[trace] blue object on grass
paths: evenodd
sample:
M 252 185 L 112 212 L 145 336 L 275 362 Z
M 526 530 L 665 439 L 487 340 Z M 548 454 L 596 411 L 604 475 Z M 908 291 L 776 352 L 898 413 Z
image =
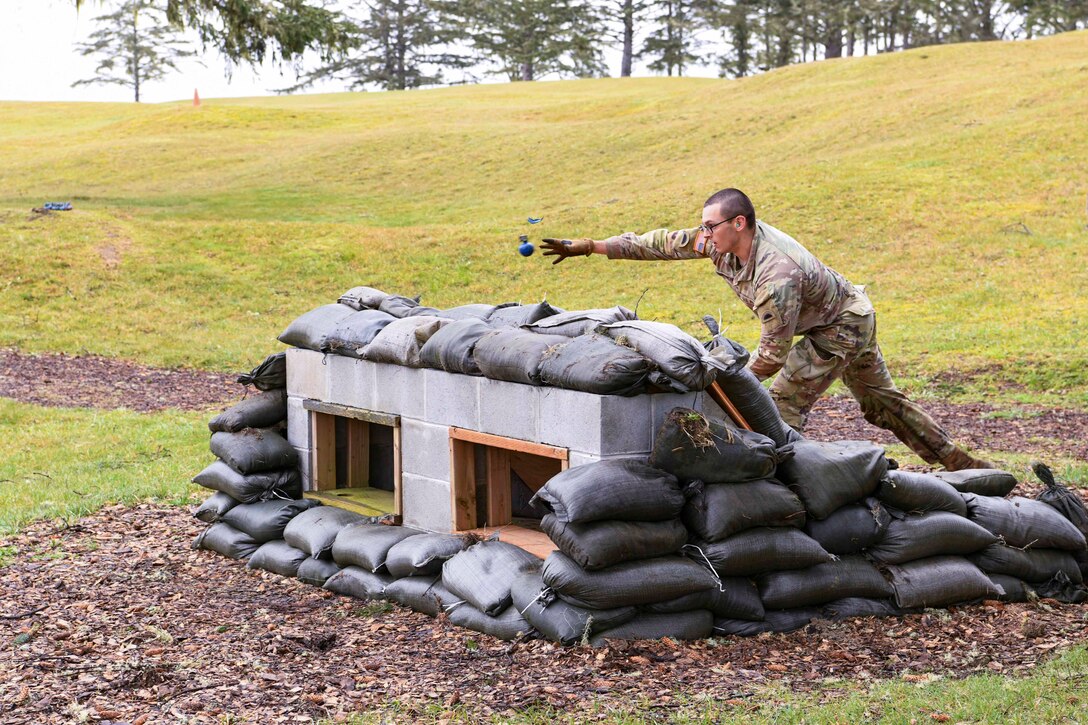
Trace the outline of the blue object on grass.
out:
M 527 242 L 525 242 L 519 245 L 518 250 L 521 255 L 526 257 L 530 256 L 534 253 L 535 249 L 534 244 Z
M 43 209 L 54 211 L 65 211 L 72 210 L 72 204 L 69 202 L 47 202 L 42 205 Z
M 532 217 L 528 217 L 527 221 L 531 224 L 537 224 L 543 221 L 543 217 L 536 218 Z

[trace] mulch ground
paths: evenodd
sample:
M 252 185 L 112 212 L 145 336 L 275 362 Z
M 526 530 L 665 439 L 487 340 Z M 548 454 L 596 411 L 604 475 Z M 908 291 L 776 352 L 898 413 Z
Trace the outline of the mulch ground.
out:
M 569 714 L 638 709 L 645 719 L 665 718 L 686 699 L 718 698 L 742 708 L 760 706 L 753 689 L 772 680 L 801 692 L 821 687 L 828 677 L 860 682 L 888 677 L 918 682 L 934 675 L 961 677 L 978 672 L 1021 673 L 1088 637 L 1088 608 L 1043 600 L 1032 605 L 1006 605 L 995 602 L 900 618 L 813 623 L 797 633 L 683 643 L 669 641 L 626 643 L 601 650 L 579 647 L 565 649 L 540 640 L 506 643 L 395 606 L 386 612 L 277 575 L 245 569 L 244 564 L 188 546 L 203 526 L 178 507 L 110 507 L 67 528 L 43 521 L 1 544 L 19 550 L 14 561 L 0 571 L 0 660 L 0 721 L 15 724 L 89 720 L 139 723 L 168 721 L 219 722 L 227 716 L 260 723 L 303 722 L 402 703 L 401 719 L 414 720 L 429 705 L 477 718 L 507 715 L 531 706 L 552 707 Z

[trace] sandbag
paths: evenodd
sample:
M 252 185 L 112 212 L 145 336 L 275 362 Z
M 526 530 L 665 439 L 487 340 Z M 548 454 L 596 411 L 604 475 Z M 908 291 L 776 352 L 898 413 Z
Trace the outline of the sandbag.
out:
M 592 634 L 621 624 L 635 617 L 638 610 L 630 606 L 604 610 L 594 610 L 575 606 L 557 598 L 551 590 L 545 588 L 539 571 L 521 573 L 511 585 L 513 607 L 524 616 L 528 623 L 546 638 L 566 646 L 587 642 Z
M 892 518 L 876 498 L 868 498 L 860 504 L 849 504 L 837 510 L 823 520 L 809 520 L 803 530 L 821 545 L 829 553 L 837 555 L 856 554 L 871 546 L 876 545 L 883 537 Z
M 1007 575 L 1029 582 L 1043 582 L 1052 578 L 1059 572 L 1064 572 L 1072 582 L 1081 583 L 1085 580 L 1075 558 L 1067 551 L 1048 549 L 1033 549 L 1024 550 L 999 543 L 995 543 L 967 558 L 988 575 Z
M 821 617 L 821 609 L 809 607 L 789 610 L 779 610 L 767 611 L 764 621 L 751 621 L 727 618 L 720 618 L 715 620 L 713 630 L 714 636 L 727 635 L 753 636 L 767 632 L 784 633 L 795 631 L 807 625 L 814 620 Z
M 386 560 L 390 549 L 396 544 L 421 533 L 415 530 L 404 527 L 365 522 L 358 522 L 344 527 L 337 534 L 331 550 L 333 560 L 342 567 L 357 566 L 372 572 L 386 572 Z
M 366 286 L 358 286 L 350 289 L 341 295 L 338 300 L 340 304 L 348 306 L 355 310 L 372 309 L 377 309 L 385 299 L 389 297 L 390 295 L 378 289 Z
M 776 528 L 758 527 L 743 531 L 719 542 L 697 542 L 684 547 L 687 555 L 709 564 L 720 576 L 751 576 L 773 571 L 805 568 L 831 561 L 835 558 L 823 549 L 817 542 L 797 529 L 786 527 Z
M 251 569 L 260 569 L 272 572 L 285 577 L 295 577 L 302 562 L 309 558 L 307 553 L 294 548 L 281 539 L 268 541 L 261 545 L 252 555 L 249 559 L 247 567 Z
M 719 541 L 743 530 L 759 526 L 788 526 L 803 527 L 806 521 L 805 510 L 798 497 L 782 484 L 771 479 L 765 479 L 745 483 L 725 484 L 706 484 L 701 481 L 693 481 L 685 490 L 687 501 L 682 512 L 683 524 L 704 541 Z
M 1042 548 L 1072 551 L 1083 550 L 1086 546 L 1085 536 L 1067 519 L 1059 512 L 1047 504 L 1020 496 L 1007 499 L 971 494 L 963 494 L 968 510 L 968 518 L 986 529 L 1003 538 L 1007 545 L 1022 548 Z
M 319 506 L 296 515 L 286 526 L 282 537 L 291 545 L 306 552 L 315 558 L 330 557 L 332 547 L 339 532 L 350 524 L 364 521 L 365 517 L 351 511 L 333 506 Z
M 495 616 L 488 615 L 466 602 L 449 610 L 449 620 L 452 624 L 486 634 L 501 640 L 508 641 L 513 640 L 521 636 L 532 634 L 532 627 L 515 607 L 510 606 Z
M 239 502 L 247 503 L 274 498 L 283 498 L 294 499 L 301 496 L 301 478 L 296 468 L 249 474 L 239 473 L 222 460 L 217 460 L 195 476 L 192 481 L 204 487 L 222 492 Z
M 322 588 L 343 595 L 365 600 L 378 600 L 385 599 L 384 590 L 396 579 L 388 574 L 377 574 L 355 566 L 347 566 L 328 578 Z
M 635 521 L 662 521 L 678 518 L 684 503 L 684 498 L 676 478 L 670 474 L 632 459 L 620 459 L 603 461 L 572 467 L 551 478 L 530 500 L 530 504 L 541 510 L 550 511 L 561 523 L 585 523 L 604 520 Z
M 371 342 L 359 353 L 363 359 L 374 362 L 393 364 L 416 368 L 423 367 L 420 351 L 433 335 L 445 325 L 450 324 L 449 320 L 431 316 L 415 316 L 396 320 L 383 328 Z
M 541 529 L 556 545 L 559 549 L 586 570 L 598 570 L 626 561 L 658 557 L 677 552 L 688 540 L 688 531 L 678 519 L 658 522 L 603 521 L 570 524 L 557 521 L 554 514 L 549 513 L 542 518 L 540 524 Z
M 204 549 L 216 552 L 233 559 L 244 559 L 249 557 L 259 548 L 259 544 L 246 534 L 224 523 L 216 523 L 203 531 L 197 536 L 192 545 L 192 549 Z
M 538 333 L 560 335 L 573 338 L 595 331 L 599 325 L 638 319 L 633 311 L 621 306 L 611 308 L 561 312 L 530 324 L 525 324 L 526 328 Z
M 981 550 L 997 541 L 997 537 L 979 525 L 961 516 L 944 511 L 934 511 L 929 513 L 892 520 L 880 542 L 866 551 L 874 559 L 885 563 L 898 564 L 939 555 L 967 555 Z
M 216 432 L 211 435 L 210 451 L 237 472 L 247 474 L 291 468 L 298 466 L 298 455 L 295 449 L 281 436 L 266 429 L 248 428 L 238 432 Z
M 385 588 L 384 595 L 386 599 L 427 615 L 434 617 L 439 613 L 442 603 L 439 596 L 432 593 L 433 587 L 441 581 L 440 577 L 426 576 L 409 576 L 394 581 Z
M 884 505 L 909 513 L 922 513 L 932 511 L 946 511 L 962 517 L 966 516 L 966 505 L 958 491 L 948 483 L 932 475 L 898 470 L 889 470 L 882 479 L 875 495 Z
M 952 485 L 960 493 L 972 493 L 977 495 L 1003 497 L 1009 494 L 1017 484 L 1016 477 L 1007 472 L 995 469 L 966 469 L 958 471 L 939 471 L 931 474 Z
M 887 461 L 882 447 L 862 441 L 821 442 L 801 439 L 793 444 L 794 455 L 779 465 L 776 476 L 798 494 L 809 514 L 816 519 L 824 519 L 844 505 L 857 502 L 873 493 L 887 470 Z
M 540 561 L 537 557 L 514 545 L 499 541 L 483 541 L 466 549 L 449 559 L 442 568 L 442 582 L 448 590 L 493 617 L 508 607 L 511 602 L 511 585 L 516 576 L 526 570 L 534 570 L 540 568 Z
M 878 598 L 846 597 L 825 604 L 821 609 L 821 617 L 834 621 L 838 621 L 858 617 L 876 617 L 901 616 L 912 611 L 904 609 L 895 604 L 891 598 Z
M 299 513 L 321 505 L 318 501 L 304 499 L 296 500 L 271 500 L 239 505 L 234 507 L 223 516 L 222 520 L 233 527 L 246 533 L 259 543 L 264 543 L 283 538 L 284 527 Z
M 495 305 L 477 303 L 458 306 L 441 311 L 439 316 L 452 320 L 464 320 L 473 319 L 485 321 L 498 309 Z
M 474 543 L 470 538 L 463 535 L 447 534 L 428 534 L 420 533 L 393 544 L 387 553 L 385 563 L 390 574 L 396 578 L 417 575 L 437 575 L 441 573 L 442 566 L 447 560 Z
M 371 343 L 383 329 L 397 319 L 390 314 L 376 310 L 364 310 L 353 313 L 337 323 L 327 335 L 323 351 L 359 359 L 362 348 Z
M 338 304 L 323 305 L 307 312 L 292 321 L 284 331 L 276 338 L 281 342 L 287 345 L 317 351 L 323 351 L 326 343 L 326 337 L 335 327 L 342 320 L 355 312 L 350 306 Z
M 872 563 L 860 556 L 855 555 L 803 569 L 774 572 L 760 576 L 757 581 L 761 598 L 766 609 L 792 609 L 823 604 L 847 597 L 884 598 L 893 596 L 893 589 Z
M 553 307 L 546 300 L 536 304 L 526 305 L 517 304 L 496 309 L 486 319 L 492 326 L 508 326 L 519 327 L 525 325 L 531 325 L 547 318 L 563 312 L 563 310 Z
M 937 608 L 989 598 L 998 598 L 1001 593 L 986 575 L 967 559 L 957 556 L 938 556 L 897 565 L 888 565 L 887 569 L 895 594 L 895 601 L 900 607 L 909 608 L 920 607 Z
M 789 455 L 788 447 L 779 451 L 772 440 L 761 434 L 740 429 L 724 421 L 707 417 L 693 409 L 677 407 L 669 411 L 657 433 L 649 461 L 650 465 L 668 471 L 682 480 L 700 480 L 710 484 L 741 482 L 767 478 L 773 475 L 777 465 Z
M 227 494 L 220 491 L 217 492 L 204 501 L 197 510 L 193 514 L 195 518 L 209 524 L 219 521 L 222 515 L 238 504 L 239 502 Z
M 424 316 L 442 317 L 444 313 L 442 310 L 433 307 L 420 305 L 409 310 L 404 317 Z
M 1063 603 L 1079 604 L 1088 601 L 1088 589 L 1083 584 L 1074 582 L 1062 571 L 1055 574 L 1052 578 L 1044 582 L 1030 584 L 1040 598 L 1051 598 Z
M 549 349 L 557 345 L 569 342 L 567 338 L 560 336 L 538 334 L 514 328 L 505 328 L 492 331 L 480 337 L 473 351 L 473 359 L 483 375 L 491 379 L 534 385 L 541 385 L 540 368 L 541 360 Z
M 604 631 L 590 639 L 590 645 L 594 647 L 607 646 L 612 640 L 655 640 L 667 637 L 676 640 L 689 640 L 706 639 L 712 635 L 714 626 L 714 614 L 705 610 L 690 611 L 666 614 L 641 613 L 627 623 Z
M 253 385 L 257 390 L 265 391 L 286 388 L 286 352 L 279 352 L 267 356 L 264 361 L 247 373 L 240 374 L 235 380 L 244 386 Z
M 478 376 L 482 374 L 473 354 L 477 341 L 493 329 L 483 320 L 472 318 L 452 322 L 438 330 L 423 346 L 420 351 L 420 360 L 424 366 L 456 373 Z
M 719 334 L 718 324 L 709 316 L 704 316 L 703 320 L 714 337 L 704 345 L 711 356 L 718 359 L 726 366 L 716 374 L 716 382 L 747 423 L 751 429 L 770 438 L 780 447 L 792 441 L 796 433 L 782 418 L 769 392 L 747 367 L 749 352 L 740 344 Z
M 210 420 L 208 426 L 211 431 L 237 432 L 245 428 L 263 428 L 272 426 L 287 418 L 287 395 L 285 389 L 274 389 L 253 395 L 227 409 Z
M 1036 500 L 1051 506 L 1060 513 L 1076 527 L 1081 533 L 1088 537 L 1088 511 L 1082 498 L 1077 492 L 1055 480 L 1052 471 L 1044 464 L 1037 462 L 1032 465 L 1033 472 L 1044 483 L 1045 489 L 1037 495 Z
M 322 588 L 329 578 L 337 574 L 342 569 L 334 562 L 326 559 L 308 558 L 299 565 L 296 578 L 304 583 Z
M 595 333 L 591 333 L 570 339 L 564 344 L 551 347 L 544 354 L 539 365 L 539 379 L 542 384 L 601 395 L 636 395 L 645 391 L 648 377 L 653 370 L 652 363 L 637 352 L 618 344 L 610 338 Z
M 710 571 L 691 560 L 676 556 L 670 556 L 627 562 L 600 571 L 585 571 L 563 553 L 553 551 L 544 562 L 542 577 L 545 584 L 556 591 L 561 598 L 572 604 L 590 609 L 606 609 L 656 603 L 678 598 L 691 593 L 718 586 L 717 579 Z
M 1016 577 L 998 574 L 988 574 L 995 587 L 1003 591 L 999 598 L 1005 602 L 1021 603 L 1030 601 L 1033 597 L 1037 596 L 1036 592 L 1027 584 Z
M 397 318 L 403 318 L 409 316 L 414 309 L 419 306 L 419 298 L 410 298 L 399 295 L 389 295 L 379 304 L 378 309 L 382 312 L 389 314 Z
M 713 613 L 716 617 L 752 620 L 762 620 L 765 615 L 765 609 L 756 586 L 750 579 L 741 577 L 723 577 L 717 586 L 667 601 L 642 606 L 639 610 L 654 613 L 668 613 L 683 612 L 704 609 Z
M 634 320 L 601 325 L 598 330 L 615 340 L 634 349 L 653 362 L 661 372 L 688 390 L 700 391 L 710 386 L 715 380 L 718 371 L 724 367 L 724 363 L 708 355 L 697 340 L 673 325 L 648 321 Z

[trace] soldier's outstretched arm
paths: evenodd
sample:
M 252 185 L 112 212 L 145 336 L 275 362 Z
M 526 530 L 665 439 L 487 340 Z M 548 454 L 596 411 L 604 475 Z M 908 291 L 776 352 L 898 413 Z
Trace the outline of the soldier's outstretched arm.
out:
M 700 259 L 708 256 L 708 252 L 704 251 L 702 243 L 702 234 L 698 228 L 680 230 L 656 229 L 640 235 L 629 232 L 603 240 L 605 252 L 610 259 L 622 259 L 648 261 L 667 260 Z

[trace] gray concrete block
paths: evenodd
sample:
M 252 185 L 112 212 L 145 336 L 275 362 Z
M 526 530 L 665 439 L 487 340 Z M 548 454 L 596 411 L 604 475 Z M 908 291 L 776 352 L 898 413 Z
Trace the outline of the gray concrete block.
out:
M 287 391 L 290 396 L 320 400 L 327 400 L 328 384 L 327 368 L 324 362 L 325 356 L 319 352 L 295 348 L 291 348 L 286 351 L 287 377 Z
M 479 389 L 481 378 L 473 376 L 430 369 L 424 369 L 423 373 L 425 389 L 425 414 L 420 417 L 433 424 L 461 427 L 473 430 L 479 430 Z
M 651 421 L 651 396 L 641 395 L 632 397 L 602 396 L 600 406 L 600 442 L 599 453 L 603 456 L 614 454 L 632 454 L 637 453 L 648 454 L 651 448 L 652 438 L 650 427 Z
M 328 355 L 326 359 L 328 379 L 328 400 L 333 403 L 366 410 L 372 409 L 374 400 L 373 365 L 367 362 L 348 357 L 336 355 Z
M 368 363 L 368 367 L 372 367 L 374 379 L 373 388 L 373 410 L 419 419 L 423 419 L 425 406 L 424 370 L 382 363 Z
M 568 464 L 571 468 L 582 465 L 585 465 L 597 462 L 601 460 L 600 456 L 595 454 L 580 451 L 570 450 L 569 453 L 569 460 Z
M 302 397 L 288 396 L 287 440 L 297 448 L 308 449 L 312 447 L 311 438 L 312 429 L 310 423 L 309 412 L 303 408 Z
M 430 424 L 413 419 L 401 418 L 401 450 L 402 470 L 404 474 L 411 474 L 447 482 L 450 478 L 449 427 Z
M 539 443 L 538 432 L 539 399 L 541 388 L 510 382 L 485 379 L 479 381 L 479 431 Z
M 602 396 L 575 391 L 556 388 L 540 388 L 539 393 L 538 441 L 550 445 L 586 451 L 599 451 L 601 440 L 601 404 Z
M 425 531 L 447 533 L 452 530 L 452 514 L 450 494 L 450 486 L 448 482 L 405 473 L 402 478 L 403 506 L 402 512 L 404 525 Z
M 299 469 L 302 479 L 302 487 L 303 491 L 312 490 L 312 462 L 313 458 L 311 449 L 294 446 L 299 458 Z

